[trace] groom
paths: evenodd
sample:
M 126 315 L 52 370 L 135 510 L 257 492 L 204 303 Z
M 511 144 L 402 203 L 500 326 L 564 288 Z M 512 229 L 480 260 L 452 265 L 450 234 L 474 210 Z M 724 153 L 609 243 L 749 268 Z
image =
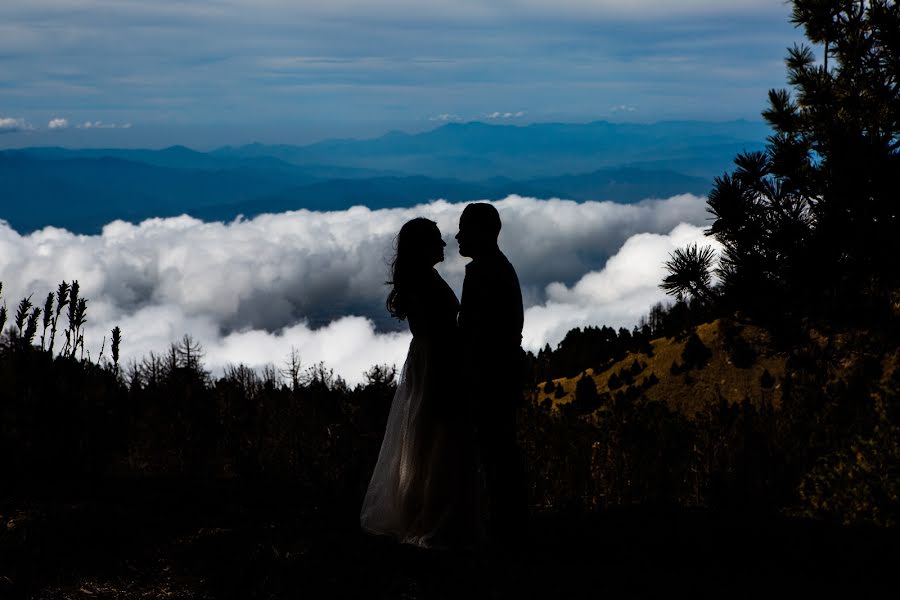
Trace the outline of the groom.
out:
M 527 510 L 523 466 L 516 438 L 516 410 L 522 400 L 523 353 L 521 347 L 523 320 L 523 306 L 520 286 L 515 270 L 498 246 L 497 240 L 501 229 L 499 213 L 494 206 L 484 203 L 466 205 L 459 222 L 459 232 L 456 236 L 461 256 L 473 258 L 466 268 L 459 318 L 468 388 L 471 394 L 471 406 L 475 416 L 481 462 L 484 470 L 488 497 L 488 534 L 499 543 L 512 543 L 524 533 Z

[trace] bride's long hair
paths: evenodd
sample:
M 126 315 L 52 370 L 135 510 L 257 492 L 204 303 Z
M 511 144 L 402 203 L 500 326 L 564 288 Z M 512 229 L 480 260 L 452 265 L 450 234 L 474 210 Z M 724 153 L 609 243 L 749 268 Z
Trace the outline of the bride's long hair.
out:
M 423 264 L 422 258 L 423 254 L 422 250 L 437 228 L 436 222 L 420 217 L 411 220 L 403 225 L 396 239 L 396 252 L 390 266 L 391 280 L 386 283 L 392 287 L 386 302 L 386 307 L 392 316 L 401 320 L 405 320 L 408 312 L 404 296 L 406 292 L 415 282 L 415 278 L 427 272 L 426 268 L 432 266 Z

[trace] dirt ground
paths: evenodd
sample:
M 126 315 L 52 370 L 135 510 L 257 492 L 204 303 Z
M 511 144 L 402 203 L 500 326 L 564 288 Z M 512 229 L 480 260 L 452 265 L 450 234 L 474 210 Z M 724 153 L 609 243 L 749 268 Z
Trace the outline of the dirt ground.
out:
M 368 536 L 358 531 L 356 501 L 314 501 L 313 491 L 261 484 L 152 482 L 94 484 L 4 484 L 0 490 L 0 599 L 64 599 L 373 598 L 657 598 L 670 596 L 734 598 L 809 597 L 893 597 L 900 582 L 900 530 L 842 526 L 770 516 L 641 507 L 590 514 L 533 513 L 526 536 L 511 547 L 484 547 L 467 552 L 427 551 Z

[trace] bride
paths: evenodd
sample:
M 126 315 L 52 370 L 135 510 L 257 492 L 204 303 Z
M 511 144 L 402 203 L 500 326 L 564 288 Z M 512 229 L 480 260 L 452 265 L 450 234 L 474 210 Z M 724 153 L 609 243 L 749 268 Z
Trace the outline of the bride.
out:
M 472 420 L 460 386 L 460 358 L 457 327 L 458 300 L 452 290 L 433 267 L 444 259 L 443 250 L 446 245 L 436 224 L 428 219 L 416 218 L 406 223 L 398 233 L 396 254 L 392 266 L 392 289 L 387 300 L 387 307 L 393 317 L 408 321 L 413 337 L 389 414 L 385 435 L 361 511 L 360 521 L 363 528 L 371 533 L 391 535 L 402 542 L 425 547 L 458 547 L 473 545 L 479 536 L 476 509 L 476 469 Z

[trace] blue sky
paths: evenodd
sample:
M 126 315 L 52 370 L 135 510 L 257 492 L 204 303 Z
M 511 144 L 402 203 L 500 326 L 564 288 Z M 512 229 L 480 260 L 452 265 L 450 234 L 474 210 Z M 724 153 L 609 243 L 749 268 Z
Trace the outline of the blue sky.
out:
M 0 8 L 0 147 L 54 144 L 73 146 L 164 146 L 179 143 L 198 148 L 249 142 L 302 143 L 333 136 L 367 137 L 392 129 L 413 131 L 431 128 L 447 120 L 478 120 L 520 124 L 537 121 L 708 119 L 759 118 L 769 87 L 784 87 L 784 48 L 803 38 L 788 22 L 790 7 L 779 0 L 496 0 L 492 1 L 332 0 L 326 3 L 298 0 L 3 0 Z

